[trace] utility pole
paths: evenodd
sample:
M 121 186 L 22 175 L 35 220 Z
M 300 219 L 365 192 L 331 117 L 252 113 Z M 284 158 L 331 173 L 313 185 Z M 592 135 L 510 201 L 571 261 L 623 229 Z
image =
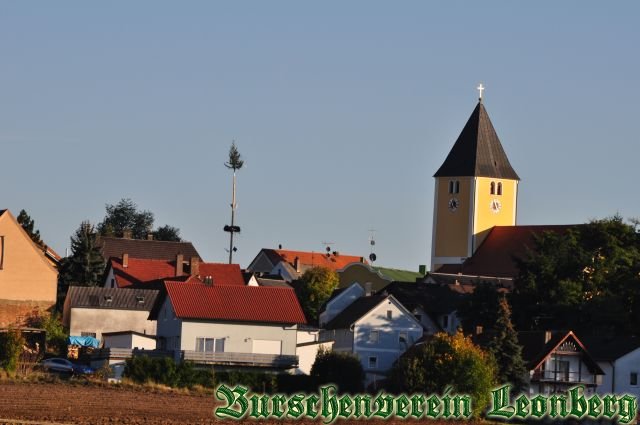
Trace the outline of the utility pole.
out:
M 229 264 L 232 264 L 233 253 L 238 249 L 234 245 L 234 234 L 240 232 L 240 227 L 235 225 L 236 197 L 236 171 L 242 168 L 244 162 L 241 158 L 241 156 L 235 145 L 235 141 L 233 141 L 229 152 L 229 161 L 225 163 L 226 168 L 233 170 L 232 196 L 231 211 L 231 225 L 224 225 L 224 231 L 230 233 L 229 258 Z

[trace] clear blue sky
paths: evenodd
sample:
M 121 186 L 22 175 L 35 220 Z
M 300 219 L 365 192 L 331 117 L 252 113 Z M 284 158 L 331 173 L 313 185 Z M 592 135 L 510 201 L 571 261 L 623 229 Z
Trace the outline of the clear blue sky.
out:
M 228 239 L 221 227 L 229 221 L 230 173 L 222 166 L 233 138 L 247 162 L 238 177 L 238 221 L 243 229 L 236 258 L 245 267 L 262 246 L 322 251 L 322 241 L 332 241 L 340 252 L 368 256 L 368 228 L 376 228 L 379 265 L 412 269 L 429 262 L 433 204 L 433 174 L 442 162 L 476 104 L 478 82 L 485 84 L 485 104 L 514 168 L 521 177 L 518 224 L 578 223 L 619 213 L 625 217 L 640 217 L 638 124 L 640 88 L 640 2 L 476 2 L 364 1 L 225 1 L 0 2 L 0 208 L 27 209 L 47 242 L 63 254 L 71 235 L 84 218 L 96 222 L 104 216 L 104 205 L 128 197 L 156 214 L 156 223 L 178 226 L 184 239 L 193 241 L 207 261 L 225 261 Z

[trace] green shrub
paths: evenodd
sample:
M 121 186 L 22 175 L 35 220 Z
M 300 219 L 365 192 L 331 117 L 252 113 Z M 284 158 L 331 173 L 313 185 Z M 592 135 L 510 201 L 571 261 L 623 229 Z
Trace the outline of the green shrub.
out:
M 135 356 L 126 360 L 124 375 L 137 383 L 144 383 L 151 382 L 172 387 L 191 388 L 197 385 L 210 388 L 215 386 L 214 374 L 212 369 L 196 369 L 192 362 L 183 362 L 177 365 L 172 358 L 166 357 L 154 358 L 147 356 Z
M 218 372 L 216 375 L 216 382 L 223 383 L 229 386 L 242 385 L 251 389 L 252 391 L 264 393 L 273 393 L 278 391 L 277 381 L 278 377 L 274 374 L 262 372 L 242 371 L 235 370 L 233 371 L 228 371 Z
M 46 332 L 46 337 L 47 351 L 54 353 L 61 356 L 66 355 L 68 333 L 63 326 L 60 315 L 56 313 L 36 313 L 27 318 L 27 326 L 35 328 L 44 329 Z
M 362 391 L 364 387 L 364 381 L 365 375 L 360 360 L 352 354 L 325 350 L 319 350 L 311 370 L 311 376 L 314 377 L 316 386 L 332 383 L 337 386 L 342 393 L 349 393 L 353 394 Z
M 18 362 L 22 353 L 25 342 L 24 338 L 19 330 L 15 329 L 10 329 L 0 334 L 0 368 L 1 368 L 8 372 L 13 372 L 17 369 Z

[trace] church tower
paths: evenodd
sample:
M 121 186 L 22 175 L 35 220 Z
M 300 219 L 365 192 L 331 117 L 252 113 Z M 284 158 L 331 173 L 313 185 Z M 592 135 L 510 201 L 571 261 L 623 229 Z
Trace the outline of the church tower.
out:
M 435 191 L 431 259 L 431 271 L 437 271 L 443 264 L 460 264 L 474 253 L 494 226 L 511 226 L 516 224 L 517 196 L 519 177 L 511 166 L 482 102 L 482 85 L 479 85 L 480 97 L 478 103 L 444 162 L 435 174 Z

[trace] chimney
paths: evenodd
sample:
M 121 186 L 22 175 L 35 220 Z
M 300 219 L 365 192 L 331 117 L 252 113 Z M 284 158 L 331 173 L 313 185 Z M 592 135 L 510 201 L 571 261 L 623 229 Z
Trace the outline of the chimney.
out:
M 190 275 L 194 276 L 198 276 L 199 274 L 199 258 L 197 257 L 191 257 L 190 260 Z
M 545 344 L 549 342 L 550 341 L 552 336 L 552 332 L 548 330 L 546 330 L 544 336 L 545 340 L 544 341 Z
M 123 231 L 123 238 L 126 239 L 132 239 L 132 230 L 130 229 L 126 229 L 124 230 Z
M 370 282 L 366 282 L 365 285 L 365 296 L 368 297 L 372 295 L 372 283 Z
M 147 236 L 147 240 L 151 240 L 150 241 L 154 240 L 154 236 L 153 233 L 148 233 Z
M 296 272 L 300 273 L 301 272 L 301 268 L 300 261 L 299 257 L 295 257 L 294 262 L 294 267 L 296 271 Z
M 127 268 L 128 267 L 129 255 L 128 253 L 123 253 L 122 256 L 122 262 L 123 268 Z
M 175 275 L 178 276 L 182 276 L 183 274 L 183 266 L 184 258 L 183 254 L 177 254 L 176 258 L 176 262 L 175 271 L 176 269 Z

